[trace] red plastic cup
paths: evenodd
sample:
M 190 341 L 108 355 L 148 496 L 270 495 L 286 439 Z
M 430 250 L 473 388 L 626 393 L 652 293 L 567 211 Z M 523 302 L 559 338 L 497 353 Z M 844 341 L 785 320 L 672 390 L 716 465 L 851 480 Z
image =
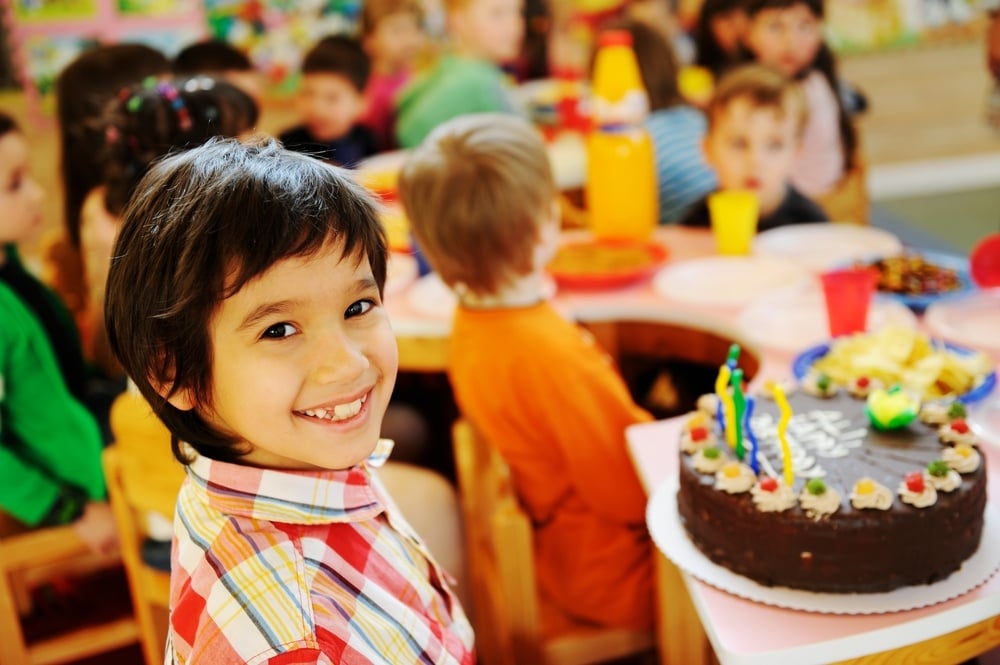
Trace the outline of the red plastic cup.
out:
M 878 273 L 875 269 L 858 267 L 836 270 L 820 275 L 824 295 L 830 335 L 833 337 L 865 331 L 867 327 L 867 316 L 878 279 Z
M 970 275 L 978 287 L 983 288 L 1000 287 L 1000 233 L 993 233 L 980 240 L 975 246 L 970 254 Z

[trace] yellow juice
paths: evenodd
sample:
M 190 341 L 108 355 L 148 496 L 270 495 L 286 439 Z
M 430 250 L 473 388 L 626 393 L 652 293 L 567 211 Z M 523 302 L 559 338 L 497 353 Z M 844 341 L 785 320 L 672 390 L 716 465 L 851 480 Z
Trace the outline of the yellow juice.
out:
M 586 186 L 585 193 L 591 228 L 595 237 L 605 239 L 647 240 L 652 234 L 658 222 L 658 194 L 653 145 L 648 132 L 632 130 L 605 131 L 595 130 L 588 138 Z

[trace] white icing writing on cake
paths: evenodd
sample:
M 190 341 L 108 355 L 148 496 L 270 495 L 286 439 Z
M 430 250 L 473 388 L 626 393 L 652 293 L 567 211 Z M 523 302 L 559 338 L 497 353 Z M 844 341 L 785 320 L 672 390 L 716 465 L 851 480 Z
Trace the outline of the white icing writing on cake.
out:
M 807 478 L 825 478 L 826 472 L 817 459 L 844 457 L 862 446 L 868 431 L 865 427 L 852 427 L 850 420 L 837 410 L 812 410 L 807 412 L 794 414 L 789 423 L 787 437 L 792 458 L 792 465 L 796 476 Z M 769 412 L 753 416 L 750 424 L 760 444 L 762 453 L 774 455 L 777 460 L 781 458 L 780 444 L 777 438 L 777 421 Z

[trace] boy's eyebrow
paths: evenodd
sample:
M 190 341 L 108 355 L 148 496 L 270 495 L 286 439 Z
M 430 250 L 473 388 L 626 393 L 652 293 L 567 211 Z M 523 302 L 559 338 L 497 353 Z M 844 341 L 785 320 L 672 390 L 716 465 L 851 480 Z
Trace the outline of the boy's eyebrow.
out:
M 283 314 L 293 309 L 301 301 L 294 299 L 264 303 L 252 310 L 237 327 L 238 332 L 256 327 L 260 322 L 273 316 Z M 364 276 L 355 280 L 351 288 L 356 291 L 377 290 L 378 286 L 373 276 Z

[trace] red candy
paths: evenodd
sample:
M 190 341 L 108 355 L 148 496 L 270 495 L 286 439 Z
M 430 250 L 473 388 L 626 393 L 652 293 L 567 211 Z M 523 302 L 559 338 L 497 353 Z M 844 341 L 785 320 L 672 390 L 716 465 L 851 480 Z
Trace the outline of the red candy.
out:
M 703 426 L 698 426 L 691 428 L 689 433 L 692 441 L 698 442 L 706 440 L 708 436 L 708 430 Z
M 768 476 L 761 479 L 759 484 L 761 489 L 768 492 L 772 492 L 776 491 L 778 487 L 778 483 L 776 479 Z
M 906 474 L 905 479 L 906 486 L 909 491 L 916 493 L 921 493 L 925 490 L 923 474 L 919 471 L 917 471 Z
M 857 387 L 862 388 L 866 388 L 870 386 L 870 381 L 868 377 L 862 376 L 857 379 L 856 382 Z
M 957 418 L 950 422 L 951 429 L 959 434 L 965 434 L 969 432 L 969 426 L 963 418 Z

